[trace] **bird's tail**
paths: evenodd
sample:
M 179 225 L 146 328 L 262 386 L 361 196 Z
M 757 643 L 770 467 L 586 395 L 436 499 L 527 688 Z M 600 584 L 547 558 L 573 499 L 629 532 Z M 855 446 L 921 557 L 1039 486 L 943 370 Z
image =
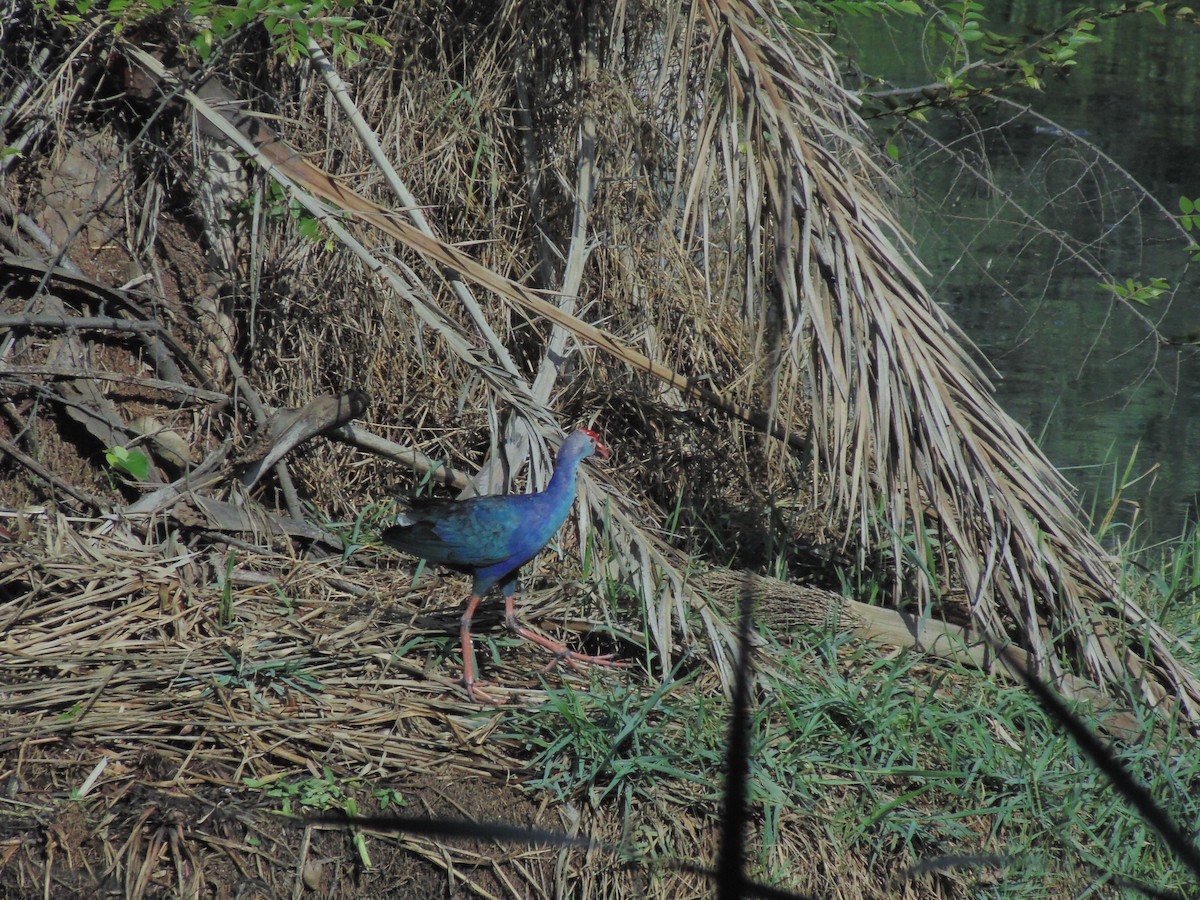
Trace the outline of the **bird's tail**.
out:
M 414 505 L 408 498 L 400 498 L 396 500 L 394 526 L 411 526 L 417 522 Z

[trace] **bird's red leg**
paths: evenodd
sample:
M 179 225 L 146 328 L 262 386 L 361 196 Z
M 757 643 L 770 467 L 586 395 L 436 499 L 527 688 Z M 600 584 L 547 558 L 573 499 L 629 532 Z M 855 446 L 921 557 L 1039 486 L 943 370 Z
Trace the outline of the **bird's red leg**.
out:
M 462 683 L 469 697 L 478 702 L 499 705 L 499 701 L 480 689 L 475 677 L 474 657 L 471 630 L 472 619 L 481 600 L 480 595 L 471 595 L 461 620 L 460 629 L 460 636 L 463 664 Z
M 539 634 L 520 622 L 516 615 L 514 596 L 505 596 L 506 612 L 505 618 L 508 629 L 512 632 L 553 652 L 556 657 L 546 667 L 547 672 L 563 660 L 579 669 L 583 665 L 626 666 L 625 662 L 615 659 L 613 654 L 594 656 L 583 654 L 570 650 L 565 645 Z

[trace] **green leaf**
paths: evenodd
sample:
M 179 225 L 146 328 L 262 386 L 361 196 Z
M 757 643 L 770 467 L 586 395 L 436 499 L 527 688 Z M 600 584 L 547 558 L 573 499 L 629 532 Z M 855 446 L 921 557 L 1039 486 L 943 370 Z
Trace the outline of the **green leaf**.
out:
M 898 161 L 900 156 L 900 151 L 897 145 L 892 142 L 888 142 L 885 147 L 885 151 L 890 158 L 894 161 Z
M 299 219 L 297 227 L 301 235 L 310 240 L 316 242 L 321 239 L 320 223 L 316 218 L 309 216 L 303 216 Z
M 213 50 L 213 32 L 206 30 L 197 35 L 192 41 L 191 44 L 203 61 L 207 61 L 211 55 Z
M 138 481 L 144 481 L 149 476 L 149 462 L 146 456 L 138 450 L 130 450 L 124 447 L 115 447 L 106 451 L 106 459 L 110 466 L 126 473 Z
M 1181 196 L 1179 199 L 1179 205 L 1182 213 L 1186 214 L 1190 214 L 1194 212 L 1196 208 L 1195 201 L 1185 196 Z

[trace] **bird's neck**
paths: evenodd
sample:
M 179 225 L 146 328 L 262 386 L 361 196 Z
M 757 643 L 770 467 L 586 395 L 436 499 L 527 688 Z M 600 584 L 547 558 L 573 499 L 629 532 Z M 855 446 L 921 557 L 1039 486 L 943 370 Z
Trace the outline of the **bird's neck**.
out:
M 561 456 L 556 460 L 555 468 L 550 481 L 543 493 L 554 502 L 568 501 L 574 496 L 576 488 L 577 471 L 581 461 L 581 457 L 568 454 L 565 458 Z

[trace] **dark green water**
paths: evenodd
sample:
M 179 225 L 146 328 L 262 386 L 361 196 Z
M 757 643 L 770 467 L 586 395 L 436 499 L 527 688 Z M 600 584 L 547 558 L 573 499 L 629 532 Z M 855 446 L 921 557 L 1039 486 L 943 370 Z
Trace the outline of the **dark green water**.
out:
M 1154 332 L 1173 337 L 1200 331 L 1200 279 L 1177 221 L 1179 196 L 1200 197 L 1200 35 L 1192 25 L 1160 25 L 1146 15 L 1099 28 L 1100 44 L 1086 50 L 1067 80 L 1049 79 L 1044 92 L 1021 90 L 998 102 L 932 115 L 924 135 L 911 131 L 900 140 L 897 201 L 937 301 L 950 312 L 1000 373 L 995 385 L 1002 405 L 1037 438 L 1050 457 L 1080 489 L 1083 505 L 1101 517 L 1116 493 L 1123 499 L 1115 512 L 1116 523 L 1137 523 L 1142 539 L 1171 538 L 1195 520 L 1200 486 L 1200 347 L 1163 346 Z M 921 22 L 894 18 L 855 21 L 855 33 L 838 44 L 866 71 L 882 75 L 896 86 L 926 85 L 939 59 L 921 39 Z M 1148 281 L 1165 277 L 1173 290 L 1134 311 L 1100 286 L 1103 281 Z M 1055 23 L 1047 5 L 990 7 L 992 28 L 1018 34 L 1026 22 Z

